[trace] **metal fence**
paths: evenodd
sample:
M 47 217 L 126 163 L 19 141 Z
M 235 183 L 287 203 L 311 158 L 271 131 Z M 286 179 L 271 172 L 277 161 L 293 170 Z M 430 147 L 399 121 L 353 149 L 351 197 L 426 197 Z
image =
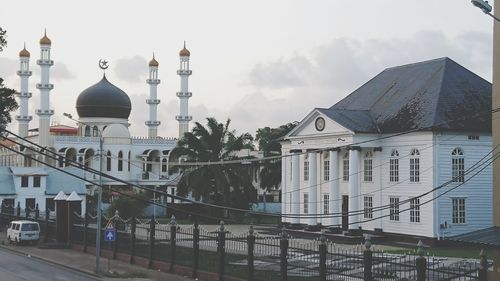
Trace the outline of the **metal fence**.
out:
M 103 221 L 112 221 L 117 231 L 116 241 L 112 243 L 102 242 L 101 249 L 111 251 L 114 260 L 120 254 L 126 254 L 131 264 L 135 263 L 137 256 L 146 259 L 150 268 L 156 268 L 155 263 L 161 262 L 167 265 L 169 271 L 176 272 L 181 268 L 188 269 L 193 277 L 198 277 L 200 272 L 215 272 L 220 280 L 224 280 L 225 276 L 237 277 L 243 280 L 322 280 L 342 281 L 359 280 L 377 281 L 388 280 L 480 280 L 485 280 L 486 272 L 489 265 L 485 255 L 481 255 L 480 260 L 464 260 L 456 261 L 425 256 L 421 242 L 413 253 L 393 254 L 374 249 L 368 238 L 365 243 L 351 248 L 339 247 L 323 235 L 315 241 L 290 237 L 284 228 L 279 235 L 265 234 L 256 234 L 251 225 L 247 234 L 234 234 L 226 230 L 222 221 L 217 231 L 208 231 L 197 225 L 178 225 L 174 217 L 169 223 L 161 224 L 153 218 L 149 219 L 132 218 L 125 220 L 116 215 L 110 218 L 104 217 Z M 0 211 L 0 224 L 5 224 L 14 219 L 32 219 L 40 222 L 43 241 L 49 241 L 56 237 L 57 228 L 53 214 L 49 209 L 42 213 L 38 210 L 21 212 L 22 210 L 2 207 Z M 85 252 L 89 246 L 95 246 L 96 226 L 96 217 L 88 214 L 81 216 L 75 212 L 73 223 L 68 229 L 67 243 L 82 245 Z M 100 228 L 103 234 L 105 225 Z

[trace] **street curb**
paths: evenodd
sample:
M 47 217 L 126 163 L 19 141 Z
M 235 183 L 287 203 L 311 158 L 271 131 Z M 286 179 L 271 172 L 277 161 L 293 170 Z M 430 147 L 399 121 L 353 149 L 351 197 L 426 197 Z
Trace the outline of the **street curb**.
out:
M 1 244 L 0 247 L 1 248 L 17 254 L 21 254 L 25 256 L 29 255 L 31 259 L 32 258 L 37 259 L 44 262 L 58 266 L 74 271 L 87 276 L 90 277 L 95 278 L 95 280 L 102 281 L 102 276 L 100 276 L 92 272 L 86 271 L 79 268 L 75 268 L 58 262 L 53 260 L 28 253 L 25 252 L 20 250 L 14 249 L 8 246 Z

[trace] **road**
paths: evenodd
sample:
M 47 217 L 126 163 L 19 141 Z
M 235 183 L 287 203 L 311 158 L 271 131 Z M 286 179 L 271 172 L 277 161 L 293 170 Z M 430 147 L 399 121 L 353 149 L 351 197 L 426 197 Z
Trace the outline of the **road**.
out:
M 3 249 L 0 249 L 0 280 L 19 281 L 31 281 L 38 280 L 42 281 L 46 280 L 63 281 L 91 281 L 102 280 L 91 276 L 87 275 L 45 262 L 35 258 L 32 258 Z

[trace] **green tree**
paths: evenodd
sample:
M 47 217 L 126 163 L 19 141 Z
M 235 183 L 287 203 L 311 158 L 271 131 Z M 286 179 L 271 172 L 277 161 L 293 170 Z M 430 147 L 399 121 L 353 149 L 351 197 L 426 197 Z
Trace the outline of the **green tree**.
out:
M 108 215 L 113 216 L 118 209 L 120 218 L 127 219 L 133 216 L 137 217 L 141 216 L 144 209 L 148 204 L 147 202 L 149 199 L 145 191 L 140 193 L 136 193 L 129 197 L 129 196 L 122 195 L 119 197 L 114 199 L 111 204 L 110 208 L 108 210 Z
M 255 196 L 255 188 L 252 183 L 252 178 L 248 167 L 239 163 L 225 164 L 194 165 L 185 169 L 177 186 L 178 195 L 185 196 L 191 192 L 195 199 L 218 204 L 246 209 L 249 207 L 249 203 Z M 227 120 L 225 124 L 219 122 L 214 118 L 207 118 L 207 123 L 206 127 L 196 121 L 193 131 L 185 134 L 173 152 L 174 156 L 183 158 L 189 162 L 203 162 L 201 163 L 228 161 L 242 159 L 236 156 L 236 152 L 244 148 L 252 148 L 253 137 L 247 133 L 237 136 L 235 131 L 229 131 L 230 119 Z
M 291 131 L 298 123 L 294 122 L 292 123 L 288 123 L 275 128 L 266 127 L 257 129 L 256 140 L 259 145 L 259 150 L 264 151 L 264 157 L 281 156 L 281 146 L 280 142 L 281 138 Z M 281 182 L 281 158 L 265 160 L 259 172 L 260 186 L 263 189 L 268 191 L 274 188 L 278 188 Z
M 10 112 L 17 109 L 18 107 L 15 97 L 16 91 L 12 89 L 5 87 L 3 83 L 4 80 L 0 77 L 0 129 L 4 129 L 7 124 L 11 122 Z M 7 46 L 6 31 L 0 27 L 0 53 Z

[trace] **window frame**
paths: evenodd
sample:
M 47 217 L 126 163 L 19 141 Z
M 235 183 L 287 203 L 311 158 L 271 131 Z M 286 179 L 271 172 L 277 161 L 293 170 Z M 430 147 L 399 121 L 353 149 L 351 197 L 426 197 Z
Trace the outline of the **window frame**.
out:
M 323 161 L 323 179 L 325 182 L 330 181 L 330 161 L 331 160 L 327 159 Z
M 28 188 L 29 186 L 29 176 L 23 175 L 25 176 L 21 176 L 21 177 L 20 181 L 21 179 L 20 186 L 22 188 Z
M 309 181 L 309 160 L 307 159 L 305 159 L 303 165 L 304 163 L 303 168 L 303 180 L 305 181 Z
M 34 175 L 33 178 L 33 186 L 34 188 L 38 188 L 41 187 L 41 176 L 39 175 Z
M 455 198 L 451 198 L 452 200 L 452 224 L 466 224 L 467 220 L 466 219 L 466 198 L 464 197 L 457 197 Z
M 323 214 L 327 215 L 327 213 L 328 215 L 330 211 L 329 208 L 329 204 L 330 198 L 329 200 L 329 195 L 328 193 L 324 193 L 323 196 Z
M 451 162 L 452 182 L 460 183 L 464 183 L 465 173 L 465 157 L 464 153 L 462 149 L 458 147 L 454 148 L 451 154 Z
M 390 221 L 400 221 L 400 218 L 399 213 L 400 213 L 399 209 L 400 203 L 399 197 L 391 196 L 390 198 L 389 196 L 390 210 L 389 209 L 390 214 L 389 217 Z
M 343 178 L 342 176 L 343 181 L 348 182 L 349 182 L 349 152 L 346 152 L 343 158 Z
M 420 153 L 418 149 L 414 148 L 413 148 L 410 153 L 410 157 L 409 161 L 410 165 L 409 169 L 410 175 L 410 182 L 412 183 L 416 183 L 420 182 Z
M 309 194 L 307 193 L 303 193 L 303 214 L 308 214 L 309 208 L 308 203 L 309 205 Z
M 363 178 L 364 182 L 373 182 L 373 154 L 371 151 L 367 151 L 363 160 Z
M 420 203 L 420 198 L 410 198 L 410 222 L 415 223 L 419 223 L 421 222 Z
M 363 199 L 363 204 L 364 208 L 363 211 L 363 215 L 365 219 L 372 219 L 373 217 L 373 196 L 364 196 Z
M 393 149 L 390 156 L 389 165 L 389 182 L 399 182 L 399 153 L 397 149 Z

